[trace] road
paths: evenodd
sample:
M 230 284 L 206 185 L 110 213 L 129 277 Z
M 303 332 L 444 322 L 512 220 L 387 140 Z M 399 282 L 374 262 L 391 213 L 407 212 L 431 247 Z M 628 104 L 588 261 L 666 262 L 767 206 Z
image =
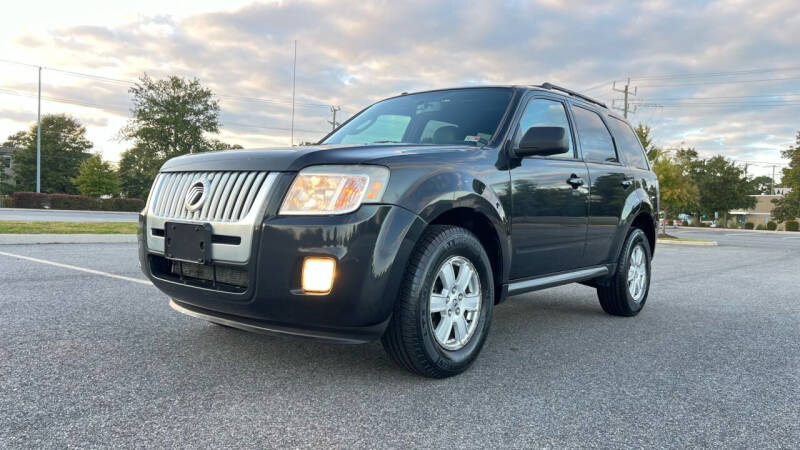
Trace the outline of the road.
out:
M 758 236 L 726 236 L 717 247 L 664 246 L 657 248 L 651 297 L 645 310 L 636 318 L 617 318 L 603 314 L 590 287 L 571 285 L 513 298 L 497 308 L 488 342 L 476 364 L 465 374 L 446 380 L 426 380 L 394 367 L 378 344 L 347 346 L 252 334 L 216 326 L 173 312 L 162 294 L 145 282 L 138 269 L 133 244 L 0 246 L 0 309 L 2 313 L 0 361 L 0 447 L 329 447 L 440 447 L 444 448 L 531 447 L 698 447 L 797 448 L 800 443 L 800 297 L 799 293 L 800 241 Z
M 48 221 L 71 222 L 137 222 L 139 213 L 133 212 L 86 211 L 55 210 L 41 209 L 0 208 L 0 221 L 6 220 L 11 221 Z

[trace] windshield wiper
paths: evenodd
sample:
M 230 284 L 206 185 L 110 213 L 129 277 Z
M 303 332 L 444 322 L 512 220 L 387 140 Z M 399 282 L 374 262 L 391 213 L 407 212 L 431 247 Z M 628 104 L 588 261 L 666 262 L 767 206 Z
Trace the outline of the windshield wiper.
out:
M 387 140 L 380 140 L 376 141 L 373 141 L 369 143 L 376 144 L 392 143 L 399 144 L 407 144 L 407 143 L 399 141 Z

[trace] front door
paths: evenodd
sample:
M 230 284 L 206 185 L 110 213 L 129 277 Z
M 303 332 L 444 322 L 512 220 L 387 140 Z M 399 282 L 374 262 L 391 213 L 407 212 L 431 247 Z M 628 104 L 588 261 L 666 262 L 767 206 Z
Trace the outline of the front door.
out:
M 578 268 L 582 263 L 587 227 L 588 172 L 584 162 L 578 159 L 574 143 L 571 137 L 569 153 L 544 157 L 526 157 L 514 162 L 510 171 L 512 199 L 512 212 L 511 229 L 513 252 L 510 279 L 517 279 Z M 511 144 L 515 149 L 521 138 L 531 126 L 562 126 L 571 133 L 571 128 L 564 103 L 557 99 L 535 97 L 530 99 L 520 119 Z

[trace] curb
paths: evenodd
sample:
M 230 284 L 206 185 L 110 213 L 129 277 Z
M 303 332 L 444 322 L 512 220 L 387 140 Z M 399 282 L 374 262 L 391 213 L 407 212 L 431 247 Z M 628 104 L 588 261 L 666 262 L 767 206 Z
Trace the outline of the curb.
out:
M 697 231 L 701 232 L 705 231 L 716 232 L 739 233 L 768 234 L 795 235 L 800 236 L 800 232 L 785 231 L 753 230 L 742 229 L 720 228 L 686 227 L 688 226 L 674 227 L 675 226 L 670 227 L 666 227 L 671 230 L 690 232 Z
M 677 240 L 657 239 L 657 244 L 670 245 L 698 246 L 718 246 L 718 243 L 715 241 L 681 241 Z
M 102 243 L 137 243 L 137 234 L 0 234 L 0 245 L 29 244 L 79 244 Z

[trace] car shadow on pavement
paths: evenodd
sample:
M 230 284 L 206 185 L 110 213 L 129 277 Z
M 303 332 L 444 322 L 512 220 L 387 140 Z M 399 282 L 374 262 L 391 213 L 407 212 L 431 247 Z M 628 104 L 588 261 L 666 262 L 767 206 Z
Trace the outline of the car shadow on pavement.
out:
M 184 328 L 175 330 L 171 338 L 183 341 L 180 345 L 186 349 L 194 349 L 181 358 L 201 358 L 210 366 L 220 365 L 220 371 L 225 377 L 256 376 L 300 376 L 308 379 L 310 374 L 319 374 L 321 381 L 353 377 L 364 378 L 379 376 L 381 380 L 406 380 L 419 378 L 394 365 L 383 350 L 380 342 L 358 345 L 331 344 L 307 339 L 250 333 L 193 320 Z M 591 291 L 581 287 L 564 290 L 557 289 L 515 297 L 496 307 L 489 338 L 479 361 L 505 349 L 516 351 L 522 345 L 549 341 L 566 332 L 584 329 L 605 316 Z M 225 367 L 247 368 L 247 370 L 225 371 Z M 515 342 L 514 347 L 509 347 L 509 342 Z

